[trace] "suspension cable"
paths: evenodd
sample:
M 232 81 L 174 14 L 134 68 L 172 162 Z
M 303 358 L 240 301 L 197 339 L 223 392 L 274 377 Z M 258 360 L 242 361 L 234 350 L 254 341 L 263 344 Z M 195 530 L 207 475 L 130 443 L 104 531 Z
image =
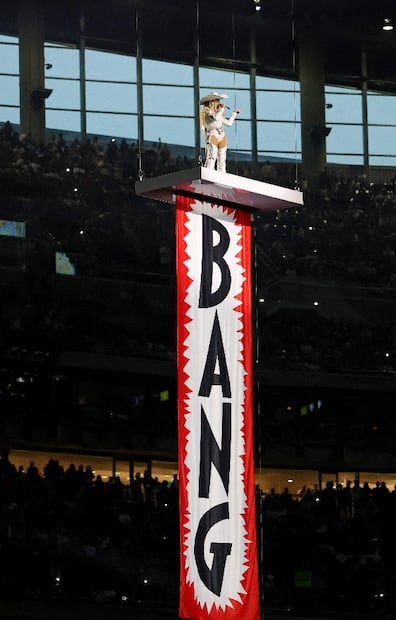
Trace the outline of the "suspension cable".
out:
M 194 82 L 196 90 L 196 99 L 199 100 L 200 88 L 200 82 L 199 78 L 200 70 L 200 7 L 199 0 L 196 0 L 196 50 L 195 73 L 196 71 Z M 199 167 L 203 165 L 204 157 L 202 153 L 201 138 L 201 133 L 202 133 L 199 120 L 199 104 L 195 106 L 198 113 L 198 118 L 196 122 L 199 124 L 197 128 L 199 153 L 197 162 Z
M 256 509 L 258 520 L 258 549 L 260 592 L 260 606 L 262 611 L 264 604 L 264 551 L 263 547 L 264 537 L 264 525 L 263 498 L 261 484 L 263 473 L 263 452 L 261 394 L 260 374 L 259 370 L 260 358 L 259 315 L 258 292 L 258 256 L 257 229 L 252 218 L 252 230 L 253 242 L 252 246 L 254 249 L 253 257 L 254 265 L 253 271 L 254 277 L 253 285 L 252 322 L 254 326 L 253 333 L 255 335 L 253 348 L 254 362 L 253 370 L 254 374 L 255 398 L 257 413 L 257 423 L 255 433 L 257 440 L 259 482 L 259 497 L 256 492 Z
M 234 102 L 234 110 L 237 109 L 236 78 L 236 45 L 235 22 L 235 13 L 233 9 L 232 14 L 232 48 L 233 70 L 233 80 Z M 235 149 L 235 159 L 236 173 L 238 170 L 238 123 L 234 123 Z
M 142 78 L 142 51 L 140 37 L 140 26 L 138 6 L 138 2 L 136 2 L 135 17 L 135 30 L 136 52 L 137 86 L 137 90 L 138 124 L 138 180 L 141 181 L 144 177 L 142 152 L 143 148 L 142 141 L 143 143 L 143 111 Z
M 294 156 L 295 160 L 294 183 L 294 188 L 297 189 L 299 188 L 299 174 L 297 156 L 298 149 L 297 112 L 297 82 L 294 76 L 294 95 L 293 93 L 294 101 Z M 294 0 L 291 0 L 291 31 L 292 53 L 292 75 L 295 76 L 296 70 L 296 44 L 295 27 L 295 23 Z

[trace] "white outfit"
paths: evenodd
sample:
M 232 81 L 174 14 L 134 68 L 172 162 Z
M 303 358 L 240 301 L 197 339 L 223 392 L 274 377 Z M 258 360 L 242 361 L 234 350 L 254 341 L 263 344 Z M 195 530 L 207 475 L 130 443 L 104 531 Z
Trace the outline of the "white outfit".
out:
M 206 153 L 205 166 L 214 170 L 216 161 L 217 159 L 217 170 L 225 172 L 226 170 L 226 155 L 227 147 L 219 149 L 211 140 L 211 136 L 216 136 L 217 141 L 220 142 L 225 136 L 223 125 L 232 126 L 232 125 L 237 115 L 234 111 L 229 119 L 225 118 L 223 113 L 223 109 L 216 112 L 208 109 L 205 114 L 205 130 Z

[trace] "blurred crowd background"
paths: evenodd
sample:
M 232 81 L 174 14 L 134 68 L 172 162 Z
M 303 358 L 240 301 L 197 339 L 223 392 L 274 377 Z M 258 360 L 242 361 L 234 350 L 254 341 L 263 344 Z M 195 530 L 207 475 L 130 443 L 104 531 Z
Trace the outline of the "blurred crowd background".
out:
M 33 462 L 26 471 L 9 461 L 7 449 L 11 437 L 34 441 L 39 420 L 46 439 L 63 438 L 59 420 L 71 421 L 71 440 L 81 431 L 81 418 L 72 408 L 68 386 L 59 379 L 56 415 L 51 367 L 65 351 L 73 353 L 175 362 L 175 249 L 173 208 L 135 195 L 135 182 L 141 173 L 148 177 L 196 166 L 188 157 L 173 157 L 169 146 L 159 142 L 141 152 L 136 143 L 113 139 L 103 142 L 94 137 L 83 143 L 57 133 L 45 144 L 37 144 L 5 122 L 0 130 L 0 219 L 25 224 L 25 236 L 0 235 L 0 385 L 2 457 L 0 461 L 0 557 L 7 570 L 0 573 L 1 598 L 62 598 L 128 605 L 142 601 L 177 609 L 179 548 L 178 537 L 177 476 L 172 483 L 152 478 L 149 472 L 139 472 L 129 485 L 114 477 L 106 481 L 78 463 L 65 469 L 56 457 L 40 472 Z M 255 259 L 258 366 L 263 372 L 352 373 L 363 381 L 365 376 L 391 377 L 396 368 L 396 335 L 394 317 L 396 297 L 396 182 L 373 183 L 363 175 L 347 178 L 325 173 L 314 188 L 300 179 L 299 188 L 304 191 L 304 206 L 255 215 L 253 222 Z M 375 487 L 362 480 L 302 489 L 297 495 L 257 487 L 257 516 L 262 590 L 267 609 L 329 610 L 356 613 L 390 610 L 395 603 L 395 493 L 380 477 Z M 385 408 L 357 407 L 349 419 L 329 413 L 307 423 L 316 412 L 299 410 L 299 442 L 312 439 L 325 443 L 341 436 L 359 440 L 360 449 L 374 441 L 392 451 L 396 434 L 392 393 Z M 147 438 L 156 433 L 175 438 L 176 416 L 174 401 L 164 401 L 170 416 L 164 417 L 157 397 L 149 397 L 147 384 L 119 396 L 119 412 L 101 421 L 103 435 L 118 418 L 116 441 L 133 448 L 132 434 Z M 238 173 L 295 188 L 296 180 L 285 165 L 268 162 L 257 165 L 242 162 Z M 263 423 L 270 440 L 296 443 L 296 426 L 278 410 Z M 126 422 L 121 414 L 133 398 L 134 417 Z M 24 377 L 19 370 L 28 363 L 36 369 Z M 98 418 L 90 441 L 98 443 Z

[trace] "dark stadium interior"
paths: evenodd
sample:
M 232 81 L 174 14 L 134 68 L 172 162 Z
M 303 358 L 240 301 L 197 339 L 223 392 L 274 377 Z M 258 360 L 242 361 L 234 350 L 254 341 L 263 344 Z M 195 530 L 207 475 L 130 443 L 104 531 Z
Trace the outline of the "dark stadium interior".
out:
M 0 123 L 0 221 L 26 222 L 26 237 L 0 235 L 0 561 L 0 618 L 173 618 L 177 618 L 179 545 L 177 483 L 176 317 L 174 207 L 135 195 L 139 164 L 136 144 L 121 139 L 84 140 L 55 131 L 42 145 L 2 119 Z M 304 207 L 254 215 L 255 435 L 256 499 L 261 589 L 265 617 L 312 617 L 391 619 L 396 618 L 396 320 L 396 169 L 370 170 L 352 166 L 328 167 L 314 185 L 304 184 Z M 313 27 L 325 49 L 326 82 L 354 87 L 362 81 L 361 51 L 367 51 L 369 87 L 388 94 L 396 92 L 396 35 L 378 29 L 386 15 L 396 20 L 395 0 L 272 0 L 263 0 L 259 16 L 249 0 L 199 1 L 199 20 L 196 2 L 168 0 L 164 11 L 157 0 L 97 0 L 84 3 L 86 45 L 92 48 L 135 55 L 138 33 L 146 57 L 193 64 L 198 32 L 202 65 L 242 70 L 251 62 L 250 37 L 253 28 L 257 35 L 257 73 L 292 78 L 297 76 L 296 40 Z M 59 2 L 44 1 L 46 40 L 78 45 L 81 1 Z M 243 162 L 236 171 L 262 181 L 295 187 L 295 164 Z M 144 174 L 154 176 L 197 165 L 191 155 L 165 157 L 159 144 L 143 151 Z M 0 11 L 0 34 L 18 34 L 18 3 L 6 1 Z M 75 277 L 62 272 L 70 263 L 76 267 Z
M 253 1 L 221 0 L 214 4 L 208 0 L 199 0 L 199 19 L 197 19 L 197 2 L 173 0 L 166 2 L 166 11 L 160 9 L 157 0 L 98 0 L 84 3 L 86 42 L 90 47 L 127 53 L 136 53 L 136 9 L 139 13 L 139 29 L 145 56 L 149 57 L 190 62 L 195 54 L 195 40 L 197 29 L 200 34 L 200 56 L 205 65 L 219 66 L 222 60 L 232 68 L 236 65 L 242 68 L 250 59 L 250 34 L 252 29 L 258 32 L 257 69 L 260 74 L 260 66 L 268 74 L 291 76 L 295 70 L 293 59 L 293 40 L 303 34 L 305 28 L 315 31 L 326 51 L 326 75 L 329 82 L 334 78 L 337 83 L 354 84 L 361 78 L 360 50 L 365 50 L 370 60 L 369 72 L 377 88 L 395 91 L 394 60 L 396 41 L 393 33 L 384 35 L 380 28 L 385 17 L 395 17 L 395 8 L 393 0 L 374 2 L 370 0 L 330 0 L 324 3 L 313 0 L 266 0 L 259 15 L 255 14 Z M 47 0 L 45 4 L 47 40 L 76 44 L 80 25 L 80 2 L 75 0 L 65 3 Z M 0 17 L 1 30 L 5 34 L 17 34 L 17 3 L 4 2 Z

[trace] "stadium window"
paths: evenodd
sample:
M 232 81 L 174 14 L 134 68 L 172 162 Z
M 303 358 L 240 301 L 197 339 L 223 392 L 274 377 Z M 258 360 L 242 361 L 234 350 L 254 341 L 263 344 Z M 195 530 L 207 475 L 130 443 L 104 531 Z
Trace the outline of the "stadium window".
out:
M 72 46 L 58 45 L 47 43 L 44 46 L 45 72 L 45 88 L 52 89 L 51 98 L 46 101 L 46 126 L 48 130 L 54 129 L 61 130 L 79 132 L 81 127 L 80 118 L 80 92 L 79 59 L 79 50 Z
M 396 142 L 396 126 L 385 125 L 379 126 L 373 125 L 369 125 L 368 129 L 369 153 L 369 161 L 370 165 L 387 166 L 396 166 L 396 150 L 395 146 Z
M 368 122 L 369 161 L 370 165 L 389 166 L 396 166 L 396 118 L 395 114 L 396 96 L 372 91 L 369 91 L 367 98 Z
M 193 70 L 192 66 L 153 60 L 143 59 L 142 65 L 143 83 L 144 138 L 146 143 L 157 142 L 160 138 L 163 143 L 194 147 L 194 105 Z
M 294 81 L 258 76 L 256 82 L 257 134 L 258 153 L 259 159 L 274 159 L 287 160 L 301 158 L 301 129 L 299 84 Z
M 363 165 L 363 129 L 361 124 L 357 124 L 329 123 L 332 128 L 331 133 L 326 137 L 327 157 L 327 163 Z
M 194 118 L 181 118 L 162 116 L 152 116 L 144 114 L 144 136 L 146 144 L 157 143 L 160 141 L 164 144 L 190 147 L 194 146 Z M 173 148 L 171 148 L 172 152 L 176 154 Z
M 136 61 L 135 57 L 92 50 L 88 49 L 85 53 L 86 81 L 87 133 L 92 135 L 113 136 L 136 140 L 137 136 L 137 97 L 136 74 Z
M 129 114 L 110 114 L 106 112 L 95 112 L 87 112 L 87 134 L 101 136 L 121 138 L 128 140 L 136 141 L 138 132 L 137 127 L 137 116 Z
M 328 85 L 325 89 L 325 125 L 333 129 L 326 139 L 327 163 L 362 165 L 364 161 L 362 99 L 362 94 L 360 90 L 356 88 L 352 88 L 340 87 Z
M 0 75 L 0 116 L 1 120 L 10 122 L 15 125 L 20 124 L 19 69 L 19 45 L 18 38 L 2 35 L 0 37 L 1 70 Z

